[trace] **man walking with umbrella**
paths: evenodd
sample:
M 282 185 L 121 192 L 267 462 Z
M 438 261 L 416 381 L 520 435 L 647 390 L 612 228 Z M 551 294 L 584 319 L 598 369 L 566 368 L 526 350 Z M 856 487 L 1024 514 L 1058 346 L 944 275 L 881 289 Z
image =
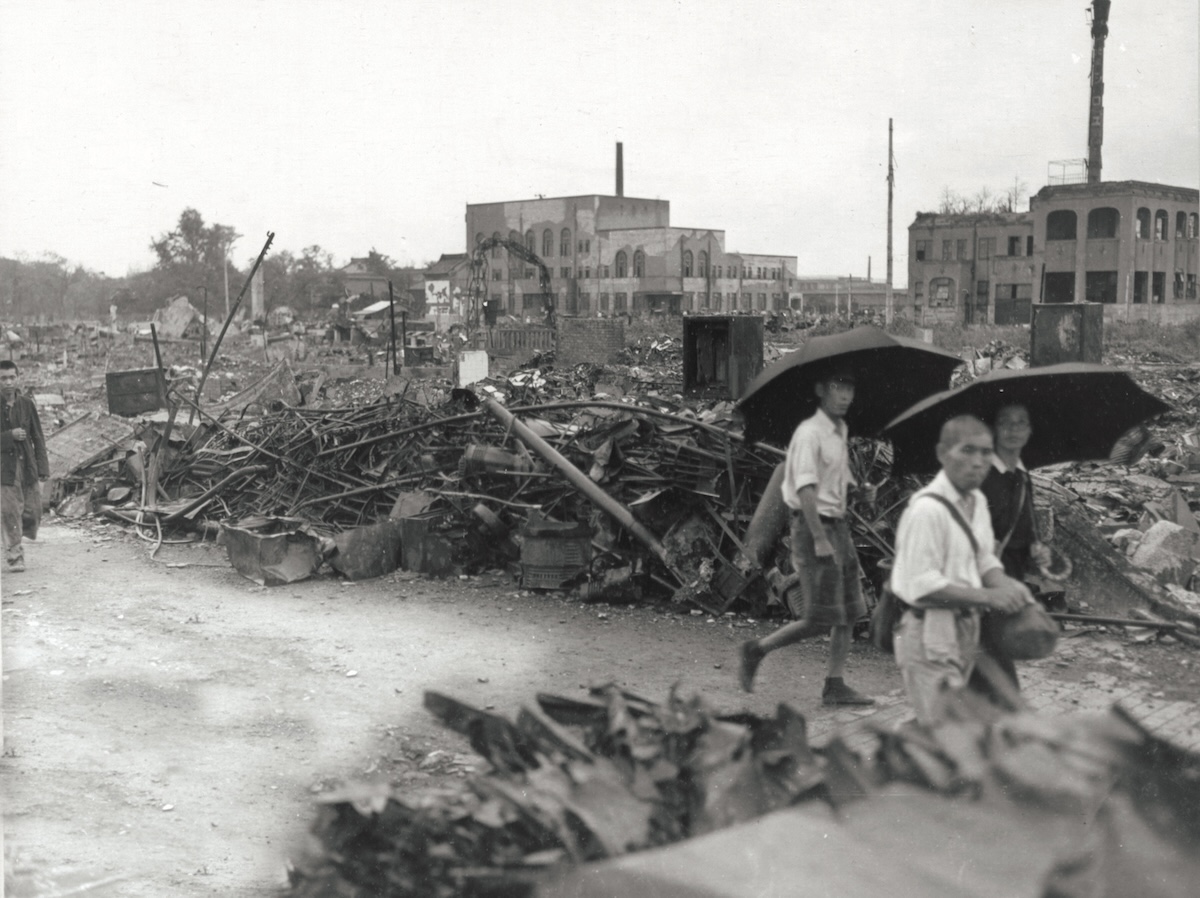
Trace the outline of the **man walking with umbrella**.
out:
M 993 437 L 987 426 L 975 416 L 959 415 L 944 423 L 935 451 L 942 468 L 934 479 L 911 497 L 898 525 L 891 587 L 906 607 L 895 634 L 895 656 L 918 721 L 929 725 L 939 720 L 942 690 L 964 688 L 974 668 L 979 649 L 980 613 L 993 610 L 1010 615 L 1034 600 L 1024 584 L 1007 576 L 994 551 L 994 538 L 987 500 L 980 488 L 992 465 Z
M 782 490 L 784 502 L 790 510 L 792 563 L 798 578 L 803 601 L 802 618 L 759 640 L 750 640 L 741 645 L 739 675 L 742 689 L 751 691 L 758 666 L 770 652 L 820 633 L 829 632 L 832 640 L 822 700 L 825 705 L 872 705 L 875 701 L 846 685 L 843 676 L 854 622 L 867 613 L 859 583 L 857 555 L 846 517 L 848 491 L 854 483 L 849 464 L 848 431 L 844 418 L 854 400 L 856 387 L 854 371 L 845 365 L 833 367 L 816 382 L 815 391 L 819 404 L 815 413 L 797 426 L 787 450 Z M 874 487 L 864 489 L 864 500 L 874 502 Z

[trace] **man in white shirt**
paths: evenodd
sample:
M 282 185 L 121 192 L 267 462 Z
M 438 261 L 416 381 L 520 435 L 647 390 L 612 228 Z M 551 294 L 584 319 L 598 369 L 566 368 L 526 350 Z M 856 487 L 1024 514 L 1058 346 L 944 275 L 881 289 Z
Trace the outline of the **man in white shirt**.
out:
M 847 493 L 855 483 L 849 467 L 848 432 L 844 418 L 855 396 L 855 377 L 849 369 L 834 369 L 814 386 L 819 402 L 817 411 L 799 424 L 790 442 L 785 462 L 782 495 L 790 513 L 792 563 L 798 578 L 804 607 L 800 619 L 759 640 L 750 640 L 741 645 L 739 675 L 743 690 L 752 692 L 754 676 L 760 663 L 770 652 L 819 633 L 830 632 L 831 648 L 822 700 L 825 705 L 870 705 L 875 702 L 844 683 L 843 672 L 850 645 L 852 624 L 867 613 L 859 582 L 857 553 L 847 520 Z M 874 489 L 862 489 L 864 501 L 874 502 Z
M 907 692 L 919 722 L 929 724 L 939 720 L 942 690 L 963 688 L 971 675 L 978 649 L 980 611 L 991 609 L 1011 614 L 1034 599 L 1024 584 L 1006 575 L 994 551 L 994 536 L 986 499 L 979 488 L 991 467 L 993 448 L 992 432 L 976 417 L 962 416 L 948 420 L 942 429 L 936 452 L 942 469 L 930 484 L 912 496 L 898 524 L 891 590 L 908 606 L 895 633 L 895 654 Z M 951 503 L 974 537 L 975 547 L 963 527 L 944 503 L 928 496 L 939 496 Z

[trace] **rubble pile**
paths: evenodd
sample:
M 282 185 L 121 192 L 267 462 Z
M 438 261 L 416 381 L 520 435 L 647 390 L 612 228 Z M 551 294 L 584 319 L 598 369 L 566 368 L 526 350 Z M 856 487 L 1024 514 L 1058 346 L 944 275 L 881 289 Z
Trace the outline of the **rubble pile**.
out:
M 746 580 L 732 570 L 741 532 L 780 457 L 770 448 L 747 446 L 730 429 L 728 402 L 700 412 L 671 400 L 643 400 L 646 404 L 586 398 L 599 374 L 589 365 L 561 373 L 533 368 L 477 385 L 476 391 L 442 389 L 423 381 L 391 386 L 375 403 L 342 407 L 296 405 L 245 395 L 222 416 L 203 411 L 196 425 L 187 427 L 182 411 L 161 462 L 157 502 L 147 501 L 144 471 L 149 462 L 129 463 L 136 451 L 128 440 L 71 477 L 73 486 L 102 485 L 97 510 L 155 532 L 159 526 L 201 530 L 289 521 L 327 537 L 390 520 L 420 519 L 425 529 L 421 541 L 445 546 L 450 557 L 416 569 L 441 575 L 517 565 L 531 525 L 547 521 L 587 525 L 584 553 L 591 559 L 561 581 L 586 582 L 601 593 L 610 587 L 628 597 L 631 580 L 642 590 L 675 592 L 712 610 L 723 610 L 743 592 Z M 499 421 L 481 409 L 481 397 L 503 399 L 522 421 L 671 550 L 667 558 L 645 549 L 612 516 L 599 509 Z M 110 501 L 118 470 L 125 475 L 124 503 Z M 162 428 L 137 436 L 146 445 L 161 439 Z M 555 396 L 566 399 L 522 404 Z
M 952 386 L 957 386 L 989 371 L 1003 369 L 1019 370 L 1029 367 L 1029 355 L 1027 350 L 1016 347 L 1001 339 L 995 339 L 978 348 L 969 348 L 963 351 L 964 366 L 956 371 L 952 381 Z
M 809 745 L 804 716 L 782 704 L 773 718 L 715 712 L 699 698 L 671 694 L 662 706 L 609 685 L 593 689 L 585 699 L 538 694 L 536 708 L 523 708 L 515 721 L 427 692 L 425 706 L 449 727 L 466 736 L 491 769 L 426 794 L 403 794 L 383 784 L 353 786 L 323 795 L 309 846 L 290 873 L 295 898 L 334 894 L 348 896 L 633 894 L 636 884 L 666 878 L 678 893 L 745 893 L 745 881 L 768 873 L 746 860 L 778 831 L 789 845 L 768 866 L 777 890 L 791 866 L 841 852 L 837 875 L 850 894 L 877 894 L 884 883 L 905 894 L 951 894 L 939 877 L 956 876 L 954 894 L 1090 896 L 1096 894 L 1189 895 L 1200 869 L 1192 849 L 1200 835 L 1200 757 L 1150 735 L 1117 705 L 1108 715 L 1045 719 L 1030 713 L 1005 714 L 967 694 L 949 696 L 946 723 L 875 731 L 874 744 L 860 755 L 837 737 L 820 748 Z M 812 867 L 793 871 L 813 884 L 833 874 Z M 944 856 L 947 850 L 961 855 L 961 866 Z
M 746 446 L 731 402 L 714 397 L 680 394 L 681 341 L 652 329 L 636 334 L 618 364 L 559 367 L 548 352 L 510 373 L 487 378 L 464 391 L 435 376 L 361 377 L 349 366 L 309 365 L 294 374 L 288 364 L 221 356 L 222 374 L 211 376 L 205 396 L 194 398 L 199 371 L 181 361 L 172 367 L 172 392 L 181 399 L 179 422 L 159 455 L 160 476 L 152 496 L 143 477 L 165 433 L 161 423 L 143 424 L 104 455 L 71 472 L 58 492 L 74 514 L 86 507 L 140 526 L 143 535 L 161 539 L 160 528 L 218 532 L 222 526 L 309 527 L 322 542 L 322 560 L 331 560 L 331 539 L 354 530 L 408 519 L 409 537 L 424 546 L 402 565 L 438 576 L 506 567 L 531 586 L 574 589 L 627 601 L 648 594 L 671 595 L 715 612 L 737 607 L 762 615 L 770 604 L 787 608 L 793 587 L 784 526 L 778 523 L 747 552 L 748 524 L 782 454 L 775 446 Z M 1043 535 L 1053 543 L 1056 528 L 1068 536 L 1064 551 L 1094 554 L 1095 581 L 1072 584 L 1084 611 L 1104 567 L 1137 584 L 1138 606 L 1178 619 L 1200 620 L 1200 551 L 1172 528 L 1200 533 L 1193 510 L 1200 509 L 1200 367 L 1143 361 L 1140 348 L 1116 352 L 1112 362 L 1134 371 L 1145 387 L 1173 404 L 1175 411 L 1125 436 L 1108 464 L 1070 464 L 1038 469 Z M 890 558 L 896 520 L 917 480 L 891 478 L 889 444 L 855 439 L 851 462 L 858 482 L 883 484 L 877 506 L 850 508 L 865 579 L 876 589 L 884 576 L 877 564 Z M 511 409 L 651 535 L 641 540 L 479 405 L 490 397 Z M 534 571 L 522 554 L 530 527 L 544 522 L 586 527 L 578 535 L 579 559 L 557 571 Z M 969 355 L 956 377 L 966 381 L 996 367 L 1022 368 L 1028 354 L 1003 340 L 994 340 Z M 766 358 L 791 347 L 767 342 Z M 315 352 L 336 362 L 339 345 Z M 806 335 L 832 326 L 815 318 Z

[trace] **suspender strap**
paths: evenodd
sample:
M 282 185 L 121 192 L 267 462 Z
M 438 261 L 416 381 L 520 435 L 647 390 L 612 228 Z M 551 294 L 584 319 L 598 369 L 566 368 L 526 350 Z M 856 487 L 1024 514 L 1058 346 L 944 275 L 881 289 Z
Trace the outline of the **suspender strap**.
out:
M 921 496 L 935 499 L 945 506 L 953 518 L 962 529 L 970 543 L 974 554 L 977 556 L 979 551 L 979 545 L 969 525 L 956 506 L 949 500 L 940 494 L 934 493 L 925 493 Z

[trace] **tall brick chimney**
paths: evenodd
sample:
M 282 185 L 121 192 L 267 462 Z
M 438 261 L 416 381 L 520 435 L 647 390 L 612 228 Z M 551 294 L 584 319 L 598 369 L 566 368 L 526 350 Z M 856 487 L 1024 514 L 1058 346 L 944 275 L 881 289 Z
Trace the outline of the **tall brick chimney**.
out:
M 616 195 L 619 197 L 623 196 L 623 144 L 617 141 L 616 146 Z
M 1112 0 L 1094 0 L 1092 7 L 1092 19 L 1091 32 L 1093 39 L 1093 46 L 1090 77 L 1091 84 L 1090 97 L 1088 140 L 1088 184 L 1097 184 L 1101 183 L 1103 124 L 1103 99 L 1104 87 L 1103 78 L 1104 46 L 1108 33 L 1108 18 Z

